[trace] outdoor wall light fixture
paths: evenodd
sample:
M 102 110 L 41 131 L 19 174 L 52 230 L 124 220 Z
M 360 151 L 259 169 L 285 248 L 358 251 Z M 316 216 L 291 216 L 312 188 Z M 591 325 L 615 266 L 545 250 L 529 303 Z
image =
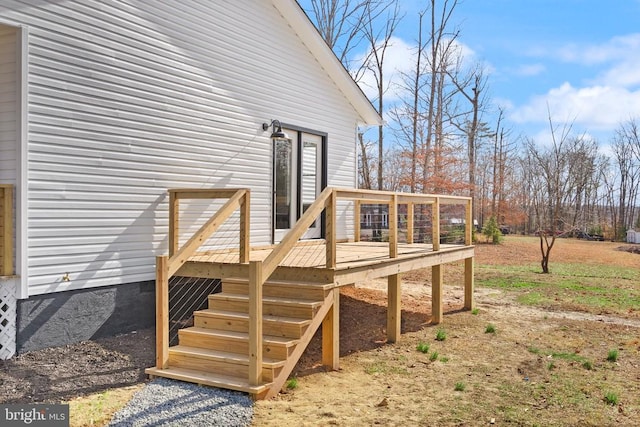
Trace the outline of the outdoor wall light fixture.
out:
M 281 124 L 279 120 L 272 120 L 270 124 L 265 123 L 261 124 L 264 131 L 268 130 L 269 126 L 272 126 L 273 130 L 270 137 L 275 140 L 284 140 L 291 141 L 291 139 L 282 129 Z

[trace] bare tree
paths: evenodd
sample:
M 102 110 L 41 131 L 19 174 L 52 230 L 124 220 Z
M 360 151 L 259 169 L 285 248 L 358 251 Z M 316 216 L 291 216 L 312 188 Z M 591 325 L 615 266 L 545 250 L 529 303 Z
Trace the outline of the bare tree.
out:
M 585 184 L 585 174 L 584 169 L 589 169 L 589 173 L 593 173 L 596 147 L 595 143 L 584 136 L 572 136 L 571 131 L 573 126 L 565 124 L 561 128 L 554 126 L 549 112 L 549 121 L 551 140 L 551 144 L 547 146 L 537 146 L 533 140 L 527 140 L 526 154 L 527 158 L 526 163 L 530 169 L 527 177 L 530 181 L 533 211 L 536 220 L 542 258 L 541 265 L 543 273 L 549 273 L 549 264 L 550 254 L 556 240 L 557 235 L 564 230 L 566 223 L 570 223 L 571 211 L 577 206 Z
M 353 50 L 360 45 L 364 37 L 364 29 L 369 18 L 371 9 L 375 9 L 380 0 L 311 0 L 312 11 L 312 17 L 320 34 L 347 70 L 356 72 L 351 69 L 353 58 Z
M 611 146 L 613 153 L 613 160 L 616 167 L 618 180 L 617 192 L 618 196 L 616 217 L 617 221 L 614 224 L 614 235 L 616 240 L 624 237 L 625 233 L 627 229 L 633 227 L 637 219 L 638 199 L 640 188 L 640 130 L 636 120 L 630 119 L 620 125 L 616 132 Z
M 441 177 L 442 172 L 443 150 L 445 141 L 444 128 L 445 111 L 451 100 L 451 94 L 445 94 L 447 70 L 455 62 L 456 40 L 459 34 L 458 29 L 451 29 L 451 20 L 458 1 L 454 0 L 445 0 L 439 9 L 437 0 L 430 0 L 431 20 L 431 28 L 429 40 L 430 49 L 426 54 L 427 69 L 429 76 L 425 94 L 427 106 L 426 117 L 426 131 L 424 152 L 423 181 L 427 183 L 429 168 L 428 164 L 429 154 L 433 149 L 433 166 L 432 171 L 438 181 Z M 437 184 L 434 191 L 442 190 Z
M 366 24 L 364 27 L 364 36 L 369 45 L 369 53 L 363 67 L 371 74 L 375 81 L 375 85 L 378 111 L 382 114 L 384 111 L 384 97 L 388 88 L 386 83 L 384 74 L 385 56 L 391 43 L 391 39 L 401 19 L 399 8 L 397 0 L 393 0 L 384 6 L 386 13 L 382 14 L 378 5 L 373 4 L 369 4 L 366 11 Z M 379 190 L 383 189 L 384 144 L 384 133 L 383 124 L 378 127 L 378 157 L 377 186 Z

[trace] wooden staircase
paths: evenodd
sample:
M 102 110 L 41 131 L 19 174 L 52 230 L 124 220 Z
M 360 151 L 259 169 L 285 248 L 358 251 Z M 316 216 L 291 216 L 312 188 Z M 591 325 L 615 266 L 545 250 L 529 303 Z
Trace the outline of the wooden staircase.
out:
M 146 374 L 250 393 L 256 399 L 271 398 L 280 391 L 314 334 L 329 312 L 334 302 L 334 292 L 340 292 L 333 284 L 303 283 L 270 280 L 263 284 L 263 338 L 262 383 L 251 385 L 249 380 L 249 285 L 246 279 L 225 279 L 222 283 L 222 292 L 208 296 L 208 308 L 194 312 L 194 326 L 179 330 L 179 344 L 169 348 L 168 366 L 164 369 L 148 368 Z

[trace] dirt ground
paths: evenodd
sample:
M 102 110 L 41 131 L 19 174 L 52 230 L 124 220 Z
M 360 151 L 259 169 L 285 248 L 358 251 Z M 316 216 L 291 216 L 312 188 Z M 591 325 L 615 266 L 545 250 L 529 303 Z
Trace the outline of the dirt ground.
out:
M 424 271 L 403 277 L 402 339 L 396 344 L 386 344 L 386 281 L 380 280 L 342 289 L 340 310 L 341 371 L 327 373 L 320 365 L 320 337 L 316 336 L 294 370 L 300 387 L 257 405 L 254 425 L 471 425 L 506 422 L 518 425 L 532 425 L 526 415 L 528 411 L 537 412 L 540 425 L 640 425 L 640 312 L 617 317 L 587 313 L 547 311 L 517 304 L 512 295 L 495 289 L 477 288 L 475 295 L 479 314 L 462 311 L 463 289 L 455 285 L 445 286 L 445 318 L 443 326 L 430 325 L 430 276 Z M 154 364 L 154 330 L 149 329 L 115 337 L 22 354 L 7 361 L 0 361 L 0 403 L 60 402 L 100 391 L 143 383 L 146 379 L 143 369 Z M 566 342 L 566 350 L 593 360 L 594 372 L 605 377 L 591 383 L 574 384 L 587 399 L 593 399 L 600 391 L 591 389 L 609 381 L 621 395 L 621 404 L 614 406 L 600 404 L 566 415 L 566 402 L 552 400 L 538 389 L 553 380 L 552 375 L 563 375 L 576 367 L 559 361 L 555 372 L 551 371 L 545 351 L 559 342 Z M 562 239 L 558 241 L 553 260 L 559 262 L 590 263 L 596 255 L 598 263 L 635 267 L 640 267 L 640 255 L 618 250 L 623 245 L 609 242 L 583 242 Z M 538 262 L 538 246 L 516 240 L 504 245 L 477 245 L 476 265 Z M 613 367 L 605 362 L 599 352 L 618 347 L 625 356 Z M 445 283 L 461 283 L 461 265 L 452 265 L 445 270 Z M 418 343 L 426 343 L 441 354 L 435 361 L 415 349 Z M 501 407 L 502 400 L 514 401 L 512 394 L 525 400 L 514 408 Z M 454 391 L 454 385 L 442 381 L 457 377 L 467 391 Z M 623 371 L 627 387 L 612 381 L 612 368 L 617 376 Z M 437 342 L 434 337 L 439 328 L 446 328 L 448 339 Z M 486 334 L 484 328 L 489 322 L 496 327 L 497 333 Z M 557 424 L 558 417 L 572 422 Z

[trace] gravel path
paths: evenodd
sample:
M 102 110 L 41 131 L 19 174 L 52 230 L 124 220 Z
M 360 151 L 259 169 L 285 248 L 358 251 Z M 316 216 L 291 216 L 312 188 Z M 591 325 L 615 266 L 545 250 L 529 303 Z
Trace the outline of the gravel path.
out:
M 130 402 L 122 409 L 116 413 L 109 425 L 114 427 L 135 426 L 226 426 L 232 427 L 248 426 L 251 422 L 253 414 L 253 403 L 247 394 L 161 378 L 157 378 L 135 394 Z

